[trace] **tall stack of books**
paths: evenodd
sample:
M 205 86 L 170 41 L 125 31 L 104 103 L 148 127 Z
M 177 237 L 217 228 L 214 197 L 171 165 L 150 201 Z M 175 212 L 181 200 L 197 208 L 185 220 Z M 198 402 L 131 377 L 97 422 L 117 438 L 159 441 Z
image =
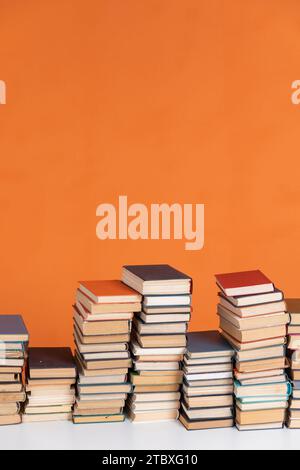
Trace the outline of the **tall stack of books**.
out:
M 28 349 L 28 359 L 26 389 L 27 400 L 24 409 L 23 422 L 59 421 L 72 420 L 72 408 L 75 398 L 75 392 L 74 385 L 76 378 L 76 369 L 73 355 L 71 349 L 67 347 L 33 347 Z
M 128 417 L 133 421 L 139 422 L 173 420 L 178 418 L 178 410 L 180 406 L 180 386 L 182 382 L 183 374 L 180 364 L 185 351 L 187 327 L 191 312 L 191 278 L 168 265 L 142 265 L 138 266 L 123 266 L 122 279 L 124 283 L 132 287 L 143 295 L 143 310 L 134 320 L 131 342 L 131 349 L 133 356 L 133 370 L 129 376 L 134 389 L 127 402 Z
M 287 311 L 290 317 L 290 321 L 287 332 L 288 336 L 288 341 L 287 345 L 288 349 L 289 375 L 291 381 L 292 387 L 287 424 L 288 428 L 300 428 L 300 299 L 286 299 Z
M 219 294 L 218 314 L 220 318 L 220 326 L 223 335 L 236 350 L 235 379 L 234 391 L 236 399 L 236 425 L 239 430 L 268 429 L 281 428 L 285 420 L 287 404 L 290 391 L 290 385 L 285 375 L 286 360 L 285 356 L 286 326 L 289 320 L 282 292 L 274 287 L 272 283 L 260 270 L 216 275 L 217 286 L 222 290 Z
M 76 350 L 75 356 L 78 367 L 77 394 L 73 417 L 74 423 L 113 422 L 124 421 L 123 409 L 127 395 L 131 390 L 131 385 L 127 380 L 128 370 L 131 366 L 131 359 L 129 349 L 129 345 L 131 326 L 134 313 L 141 311 L 141 295 L 136 292 L 118 280 L 108 281 L 84 281 L 80 283 L 76 296 L 76 303 L 73 307 L 74 311 L 74 335 Z
M 232 362 L 234 351 L 227 341 L 224 339 L 218 331 L 206 331 L 202 332 L 192 332 L 187 334 L 187 351 L 184 357 L 183 366 L 184 375 L 183 390 L 180 418 L 181 423 L 189 430 L 196 430 L 214 428 L 232 427 L 234 425 L 233 412 L 233 366 Z
M 22 380 L 22 375 L 27 353 L 27 348 L 29 336 L 21 315 L 0 315 L 0 425 L 17 424 L 21 422 L 20 408 L 25 399 L 25 393 Z

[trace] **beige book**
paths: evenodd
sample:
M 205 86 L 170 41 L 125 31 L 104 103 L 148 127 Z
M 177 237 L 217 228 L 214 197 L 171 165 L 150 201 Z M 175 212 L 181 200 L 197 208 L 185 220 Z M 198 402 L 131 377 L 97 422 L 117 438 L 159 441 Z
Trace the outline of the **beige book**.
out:
M 230 323 L 222 318 L 220 318 L 220 326 L 222 330 L 226 332 L 235 339 L 241 343 L 246 342 L 250 342 L 281 337 L 284 337 L 286 333 L 286 329 L 285 325 L 276 326 L 265 328 L 261 328 L 249 330 L 241 330 L 235 327 Z
M 123 414 L 107 415 L 108 414 L 100 415 L 93 415 L 87 416 L 77 415 L 73 414 L 73 420 L 74 424 L 89 423 L 94 423 L 115 422 L 123 422 L 125 418 Z
M 184 397 L 185 401 L 189 408 L 208 408 L 225 407 L 229 407 L 233 405 L 233 395 L 220 395 L 216 396 L 186 396 Z
M 239 425 L 253 425 L 273 423 L 283 422 L 285 421 L 285 417 L 286 409 L 279 409 L 251 411 L 242 411 L 238 408 L 236 408 L 236 420 Z
M 221 332 L 224 337 L 235 349 L 239 351 L 243 351 L 272 346 L 279 345 L 284 345 L 286 342 L 285 334 L 279 337 L 266 339 L 258 341 L 240 342 L 233 338 L 230 334 L 226 333 L 226 331 L 222 330 Z
M 289 323 L 289 315 L 283 311 L 272 314 L 255 316 L 248 318 L 242 318 L 232 312 L 219 304 L 218 307 L 218 314 L 220 318 L 231 323 L 237 328 L 241 330 L 248 330 L 260 328 L 264 328 L 281 325 L 285 325 Z
M 13 414 L 15 415 L 4 415 L 0 416 L 0 425 L 6 425 L 17 424 L 21 423 L 21 415 L 17 414 Z
M 58 421 L 68 421 L 72 420 L 72 413 L 46 413 L 42 414 L 23 414 L 22 417 L 22 422 L 24 423 L 37 422 Z
M 175 410 L 171 409 L 171 410 L 146 411 L 139 411 L 131 412 L 133 411 L 128 411 L 128 415 L 129 419 L 133 422 L 143 422 L 162 421 L 177 420 L 179 415 L 178 411 L 176 408 Z

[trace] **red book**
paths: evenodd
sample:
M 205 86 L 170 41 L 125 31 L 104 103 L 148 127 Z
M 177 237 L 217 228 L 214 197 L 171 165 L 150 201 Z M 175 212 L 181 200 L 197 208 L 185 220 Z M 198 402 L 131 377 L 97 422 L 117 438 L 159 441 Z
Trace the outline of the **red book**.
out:
M 232 273 L 220 274 L 215 275 L 217 284 L 227 296 L 236 296 L 252 294 L 257 294 L 270 292 L 274 292 L 274 286 L 272 282 L 259 270 L 254 270 L 252 271 L 248 271 Z

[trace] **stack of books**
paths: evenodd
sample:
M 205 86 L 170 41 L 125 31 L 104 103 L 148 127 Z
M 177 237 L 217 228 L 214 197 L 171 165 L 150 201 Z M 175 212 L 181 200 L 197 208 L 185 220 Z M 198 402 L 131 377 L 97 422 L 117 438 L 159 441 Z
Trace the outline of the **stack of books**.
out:
M 233 366 L 232 362 L 234 351 L 227 341 L 224 339 L 218 331 L 206 331 L 202 332 L 194 332 L 188 333 L 187 351 L 184 357 L 183 365 L 184 379 L 182 391 L 183 392 L 181 405 L 180 420 L 183 425 L 189 430 L 230 427 L 234 426 L 233 411 Z
M 0 425 L 17 424 L 21 422 L 20 408 L 21 403 L 25 401 L 25 393 L 22 380 L 22 375 L 27 353 L 27 348 L 29 337 L 28 332 L 20 315 L 0 315 Z
M 288 336 L 288 341 L 287 345 L 288 349 L 289 375 L 292 387 L 287 423 L 288 428 L 300 428 L 300 299 L 286 299 L 287 311 L 290 317 L 290 321 L 287 332 Z
M 76 296 L 76 303 L 73 307 L 74 311 L 74 335 L 76 350 L 75 356 L 78 368 L 77 393 L 73 416 L 73 423 L 113 422 L 124 421 L 123 409 L 127 395 L 131 390 L 131 385 L 127 380 L 128 370 L 131 366 L 131 359 L 129 349 L 129 345 L 131 326 L 134 313 L 141 311 L 141 295 L 118 280 L 108 281 L 84 281 L 80 283 Z
M 144 295 L 142 312 L 134 320 L 131 342 L 131 349 L 133 356 L 133 370 L 129 376 L 134 389 L 127 403 L 128 417 L 133 421 L 141 422 L 171 420 L 178 419 L 180 403 L 180 386 L 182 382 L 183 374 L 180 366 L 185 351 L 187 327 L 191 312 L 191 278 L 168 265 L 144 265 L 140 266 L 123 266 L 122 281 Z
M 219 294 L 218 314 L 220 318 L 220 326 L 223 335 L 236 350 L 235 375 L 235 382 L 234 391 L 236 399 L 236 425 L 239 430 L 266 429 L 281 428 L 285 420 L 287 404 L 290 391 L 290 385 L 285 375 L 286 360 L 285 356 L 286 326 L 289 320 L 282 292 L 274 287 L 273 283 L 260 271 L 251 271 L 216 275 L 217 286 L 222 290 Z
M 34 347 L 28 349 L 28 358 L 26 388 L 27 401 L 24 408 L 23 422 L 59 421 L 72 419 L 72 408 L 75 398 L 75 391 L 74 386 L 76 378 L 76 369 L 73 355 L 71 349 L 67 347 Z

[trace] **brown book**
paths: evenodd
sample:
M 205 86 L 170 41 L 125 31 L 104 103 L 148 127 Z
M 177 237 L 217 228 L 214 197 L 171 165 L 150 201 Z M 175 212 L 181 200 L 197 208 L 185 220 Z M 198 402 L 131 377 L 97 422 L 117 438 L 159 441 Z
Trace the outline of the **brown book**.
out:
M 286 410 L 284 409 L 279 409 L 246 411 L 242 411 L 236 406 L 236 420 L 239 425 L 245 425 L 264 424 L 271 423 L 284 422 L 285 418 Z
M 134 316 L 134 312 L 118 312 L 95 314 L 91 314 L 84 306 L 77 302 L 76 305 L 73 305 L 73 310 L 74 316 L 77 314 L 81 316 L 85 321 L 104 321 L 125 320 L 132 320 Z
M 7 373 L 0 373 L 0 383 L 12 382 L 16 382 L 19 381 L 19 374 Z
M 179 417 L 179 420 L 187 430 L 198 430 L 209 429 L 220 428 L 233 427 L 234 423 L 233 419 L 232 418 L 228 419 L 221 419 L 199 420 L 189 420 L 187 416 L 183 413 L 181 413 Z
M 292 380 L 296 381 L 300 381 L 300 370 L 290 370 L 290 376 Z
M 6 425 L 17 424 L 21 423 L 21 415 L 17 414 L 13 415 L 4 415 L 0 416 L 0 425 Z
M 159 377 L 157 376 L 164 377 L 168 376 L 171 377 L 183 377 L 183 371 L 178 369 L 178 370 L 163 371 L 159 370 L 142 370 L 138 371 L 138 374 L 141 376 L 154 376 Z
M 130 330 L 130 321 L 126 320 L 101 321 L 85 321 L 79 314 L 75 312 L 74 316 L 74 320 L 79 328 L 83 335 L 97 335 L 120 334 L 127 334 Z
M 230 323 L 222 318 L 220 320 L 220 328 L 236 340 L 242 343 L 245 342 L 250 342 L 281 337 L 285 337 L 286 329 L 285 325 L 278 326 L 272 327 L 255 329 L 251 330 L 240 330 L 235 327 Z
M 149 348 L 162 347 L 160 348 L 169 347 L 186 347 L 186 334 L 160 335 L 144 335 L 142 336 L 138 334 L 134 335 L 141 347 L 145 348 Z
M 182 382 L 182 375 L 176 376 L 178 377 L 169 376 L 163 375 L 165 376 L 143 376 L 138 374 L 132 373 L 130 375 L 130 382 L 134 385 L 162 385 L 181 384 Z
M 236 363 L 236 370 L 239 372 L 254 372 L 267 370 L 278 369 L 284 368 L 286 364 L 285 357 L 277 357 L 279 358 L 274 358 L 262 360 L 254 360 L 239 362 L 238 360 Z
M 233 397 L 232 393 L 227 395 L 197 396 L 191 397 L 185 395 L 184 400 L 188 408 L 210 408 L 225 407 L 229 407 L 233 405 Z
M 82 409 L 78 408 L 75 404 L 74 409 L 74 414 L 77 416 L 81 416 L 98 415 L 103 415 L 108 414 L 106 415 L 114 414 L 118 414 L 122 413 L 123 409 L 124 408 L 119 407 L 103 408 L 98 408 Z
M 71 349 L 67 347 L 65 348 L 58 347 L 53 348 L 31 347 L 28 351 L 28 366 L 30 379 L 37 378 L 72 378 L 76 377 L 76 369 L 73 355 Z

